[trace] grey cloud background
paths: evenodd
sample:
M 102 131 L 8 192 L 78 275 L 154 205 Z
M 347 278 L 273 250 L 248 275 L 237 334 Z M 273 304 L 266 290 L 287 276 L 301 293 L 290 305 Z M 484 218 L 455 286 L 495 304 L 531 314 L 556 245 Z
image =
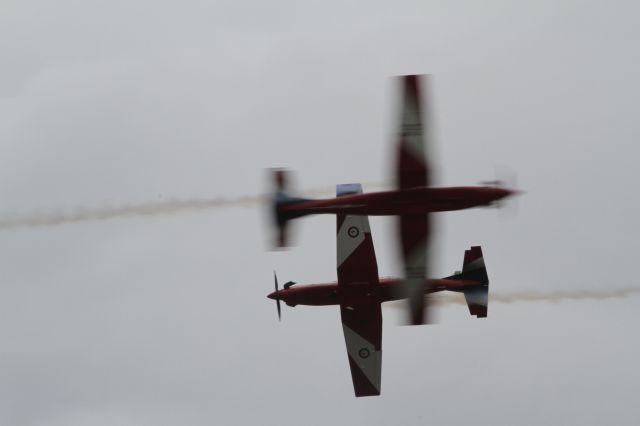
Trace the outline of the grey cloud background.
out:
M 436 142 L 433 154 L 440 184 L 470 184 L 493 177 L 495 166 L 517 170 L 519 187 L 525 189 L 516 218 L 502 222 L 497 211 L 478 210 L 440 215 L 435 272 L 443 275 L 459 267 L 464 248 L 482 243 L 495 293 L 636 288 L 637 154 L 638 6 L 632 2 L 453 2 L 306 2 L 271 2 L 267 5 L 244 2 L 62 2 L 3 2 L 0 17 L 0 198 L 1 217 L 191 197 L 230 197 L 259 194 L 268 189 L 263 168 L 286 165 L 298 170 L 296 184 L 301 190 L 352 181 L 387 182 L 395 113 L 392 74 L 432 73 Z M 488 320 L 475 320 L 459 305 L 438 307 L 440 325 L 417 328 L 398 327 L 400 311 L 385 308 L 383 391 L 381 398 L 354 399 L 336 308 L 287 308 L 278 324 L 273 303 L 265 299 L 275 268 L 283 281 L 316 282 L 335 279 L 334 220 L 309 217 L 297 226 L 299 247 L 289 252 L 268 252 L 263 209 L 250 207 L 6 231 L 0 237 L 3 279 L 0 288 L 0 423 L 13 425 L 370 423 L 377 424 L 633 424 L 638 415 L 638 345 L 633 328 L 640 298 L 491 305 Z M 398 273 L 390 220 L 371 219 L 381 274 Z

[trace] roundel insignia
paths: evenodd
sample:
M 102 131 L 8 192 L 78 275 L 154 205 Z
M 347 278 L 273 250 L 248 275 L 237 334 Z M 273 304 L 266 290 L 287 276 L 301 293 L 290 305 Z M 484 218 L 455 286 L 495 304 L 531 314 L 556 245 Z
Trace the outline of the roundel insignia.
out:
M 370 351 L 366 348 L 361 348 L 358 353 L 359 357 L 365 359 L 363 358 L 368 358 L 370 355 Z
M 348 230 L 347 233 L 349 237 L 354 238 L 358 237 L 359 233 L 360 233 L 359 229 L 355 226 L 351 226 Z

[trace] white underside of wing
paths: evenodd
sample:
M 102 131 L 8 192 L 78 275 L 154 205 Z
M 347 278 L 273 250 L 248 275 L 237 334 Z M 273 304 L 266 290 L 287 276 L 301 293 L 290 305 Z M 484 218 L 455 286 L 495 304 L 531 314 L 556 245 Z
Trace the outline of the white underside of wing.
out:
M 345 219 L 337 234 L 337 265 L 338 267 L 365 241 L 365 233 L 371 233 L 367 216 L 354 216 L 348 215 Z
M 351 358 L 375 388 L 376 390 L 380 391 L 381 375 L 381 351 L 376 351 L 375 346 L 343 323 L 343 330 L 348 353 Z

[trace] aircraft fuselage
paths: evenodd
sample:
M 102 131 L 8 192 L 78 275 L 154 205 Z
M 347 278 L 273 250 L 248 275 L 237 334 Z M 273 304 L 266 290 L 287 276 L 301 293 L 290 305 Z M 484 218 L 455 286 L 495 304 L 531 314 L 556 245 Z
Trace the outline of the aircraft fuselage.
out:
M 291 306 L 300 305 L 309 305 L 316 306 L 350 304 L 354 305 L 366 303 L 379 303 L 404 299 L 408 296 L 401 286 L 402 281 L 394 278 L 381 278 L 378 283 L 371 284 L 366 282 L 360 283 L 351 283 L 347 286 L 338 286 L 337 282 L 332 283 L 297 285 L 271 293 L 267 297 L 275 300 L 279 299 Z M 480 282 L 473 280 L 433 279 L 425 280 L 425 294 L 446 290 L 453 291 L 460 291 L 464 288 L 481 284 Z
M 433 212 L 460 210 L 480 206 L 487 206 L 496 201 L 511 195 L 513 191 L 501 188 L 481 186 L 479 187 L 444 187 L 440 188 L 426 187 L 420 187 L 408 189 L 348 195 L 330 199 L 310 200 L 302 200 L 279 206 L 280 213 L 292 217 L 298 217 L 313 214 L 342 214 L 375 216 L 396 215 L 427 214 Z

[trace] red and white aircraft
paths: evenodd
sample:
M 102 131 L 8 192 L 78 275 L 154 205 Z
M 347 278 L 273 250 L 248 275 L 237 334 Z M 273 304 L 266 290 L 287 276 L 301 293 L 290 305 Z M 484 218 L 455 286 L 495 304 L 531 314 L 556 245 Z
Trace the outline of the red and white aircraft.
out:
M 281 290 L 275 277 L 275 291 L 267 296 L 276 300 L 280 317 L 280 300 L 291 306 L 302 305 L 339 305 L 354 389 L 356 397 L 379 395 L 381 387 L 381 364 L 382 322 L 381 303 L 406 298 L 406 287 L 402 279 L 379 278 L 373 242 L 367 216 L 337 214 L 337 282 L 307 285 L 297 285 L 288 281 Z M 465 252 L 462 271 L 441 279 L 421 279 L 421 298 L 426 294 L 446 290 L 463 293 L 471 314 L 480 317 L 487 317 L 489 283 L 481 248 L 475 245 Z M 337 195 L 346 198 L 362 192 L 361 187 L 358 183 L 337 186 Z
M 464 209 L 479 206 L 489 206 L 510 195 L 516 191 L 500 187 L 500 182 L 492 182 L 492 186 L 456 187 L 436 188 L 430 187 L 430 171 L 425 153 L 425 141 L 429 133 L 423 131 L 422 104 L 419 87 L 419 76 L 409 75 L 401 78 L 403 95 L 401 120 L 397 148 L 396 171 L 396 190 L 363 194 L 359 191 L 345 191 L 336 198 L 315 200 L 293 197 L 286 193 L 286 175 L 284 170 L 276 170 L 275 177 L 277 188 L 273 205 L 278 235 L 277 244 L 284 247 L 287 243 L 287 224 L 289 220 L 313 214 L 360 215 L 394 215 L 399 217 L 399 230 L 405 274 L 403 295 L 409 299 L 409 323 L 422 324 L 426 322 L 426 305 L 424 301 L 424 285 L 428 272 L 430 226 L 429 213 Z

